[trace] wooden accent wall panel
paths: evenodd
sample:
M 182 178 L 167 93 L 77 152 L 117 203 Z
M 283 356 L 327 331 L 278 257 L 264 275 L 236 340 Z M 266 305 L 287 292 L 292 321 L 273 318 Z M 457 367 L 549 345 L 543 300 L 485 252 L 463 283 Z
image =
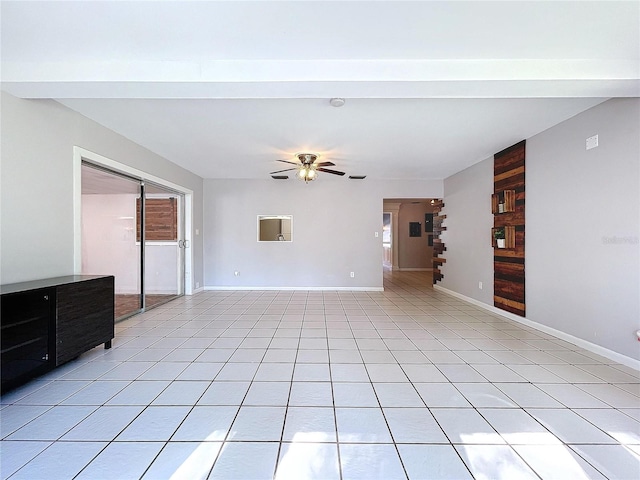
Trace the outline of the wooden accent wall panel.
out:
M 522 316 L 526 315 L 525 294 L 525 142 L 524 140 L 494 155 L 494 194 L 499 194 L 507 190 L 515 190 L 515 212 L 500 213 L 494 214 L 494 228 L 509 226 L 515 228 L 515 245 L 511 248 L 500 249 L 494 247 L 494 306 L 509 312 Z
M 145 201 L 145 241 L 177 241 L 177 202 L 176 198 L 147 198 Z M 140 242 L 140 200 L 139 197 L 136 201 L 136 240 Z
M 441 200 L 437 200 L 433 205 L 433 214 L 434 212 L 433 221 L 433 284 L 445 278 L 440 269 L 441 265 L 447 262 L 445 258 L 438 257 L 443 254 L 446 248 L 440 237 L 441 233 L 446 230 L 446 226 L 443 226 L 443 222 L 446 216 L 439 213 L 444 206 L 444 204 Z

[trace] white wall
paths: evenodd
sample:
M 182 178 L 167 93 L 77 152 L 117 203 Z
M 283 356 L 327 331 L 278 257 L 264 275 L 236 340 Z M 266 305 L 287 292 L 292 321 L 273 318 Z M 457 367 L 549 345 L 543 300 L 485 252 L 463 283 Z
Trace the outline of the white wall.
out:
M 442 181 L 354 181 L 343 178 L 333 178 L 325 176 L 307 185 L 295 179 L 285 181 L 265 180 L 205 180 L 204 224 L 205 228 L 205 285 L 209 287 L 223 287 L 356 288 L 375 289 L 382 288 L 382 206 L 384 197 L 441 197 Z M 285 215 L 293 215 L 293 242 L 256 242 L 257 215 Z M 355 272 L 355 279 L 348 276 L 351 271 Z M 240 275 L 234 276 L 236 270 Z
M 633 333 L 640 328 L 640 263 L 638 238 L 640 234 L 640 99 L 613 99 L 599 105 L 526 140 L 526 303 L 527 319 L 636 360 L 640 359 L 640 344 Z M 447 231 L 443 236 L 446 245 L 443 287 L 488 304 L 492 304 L 493 253 L 490 247 L 490 196 L 493 186 L 493 159 L 489 158 L 445 180 L 445 208 Z M 585 139 L 595 134 L 599 135 L 599 148 L 585 151 Z M 477 281 L 484 281 L 484 290 L 478 291 Z
M 23 100 L 2 92 L 2 122 L 1 127 L 2 143 L 0 209 L 1 241 L 0 280 L 3 284 L 70 274 L 74 274 L 73 147 L 78 146 L 194 191 L 193 229 L 202 230 L 202 179 L 155 154 L 54 101 L 48 100 Z M 194 260 L 193 281 L 203 284 L 202 237 L 191 235 Z
M 115 293 L 126 294 L 140 293 L 140 243 L 136 241 L 136 203 L 137 195 L 129 194 L 91 194 L 82 196 L 82 273 L 96 275 L 115 275 Z M 147 294 L 178 294 L 178 256 L 180 252 L 176 242 L 165 242 L 147 241 L 145 245 L 145 290 Z
M 441 268 L 444 278 L 439 284 L 446 288 L 487 304 L 493 305 L 493 251 L 490 232 L 493 225 L 493 216 L 491 212 L 491 195 L 493 191 L 493 158 L 489 158 L 466 169 L 444 180 L 444 208 L 442 212 L 447 217 L 442 224 L 448 228 L 440 235 L 447 249 L 441 256 L 447 260 Z M 479 282 L 483 283 L 483 288 L 479 289 Z
M 100 275 L 114 275 L 116 293 L 131 294 L 140 292 L 140 246 L 136 244 L 136 231 L 135 227 L 136 201 L 137 195 L 131 194 L 119 195 L 82 195 L 82 273 Z
M 399 269 L 433 269 L 433 247 L 428 246 L 428 238 L 430 233 L 425 232 L 425 214 L 433 211 L 432 207 L 426 203 L 414 204 L 410 202 L 400 204 L 398 216 L 398 237 L 396 245 L 398 250 Z M 409 222 L 417 222 L 421 224 L 421 237 L 409 237 Z
M 526 292 L 527 318 L 636 359 L 640 359 L 640 345 L 634 332 L 640 328 L 640 263 L 639 259 L 640 211 L 640 99 L 613 99 L 586 111 L 528 140 L 526 152 Z M 584 139 L 599 134 L 599 147 L 586 152 Z

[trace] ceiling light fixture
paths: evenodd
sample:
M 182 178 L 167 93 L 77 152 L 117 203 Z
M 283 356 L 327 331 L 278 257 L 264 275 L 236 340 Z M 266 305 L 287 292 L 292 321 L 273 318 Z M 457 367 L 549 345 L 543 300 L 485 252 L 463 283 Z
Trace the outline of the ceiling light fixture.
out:
M 317 177 L 316 171 L 317 167 L 314 163 L 308 163 L 304 162 L 299 168 L 297 177 L 302 180 L 303 180 L 307 183 L 316 179 Z
M 298 162 L 282 159 L 276 161 L 290 164 L 295 166 L 286 169 L 270 172 L 270 175 L 274 178 L 281 173 L 291 171 L 296 171 L 296 177 L 303 180 L 307 183 L 316 179 L 319 172 L 327 173 L 344 177 L 345 173 L 340 171 L 330 169 L 325 167 L 335 166 L 335 164 L 329 161 L 327 161 L 316 163 L 318 155 L 311 153 L 298 153 L 296 155 Z
M 331 98 L 330 101 L 330 105 L 334 107 L 342 107 L 345 103 L 345 99 L 341 98 Z

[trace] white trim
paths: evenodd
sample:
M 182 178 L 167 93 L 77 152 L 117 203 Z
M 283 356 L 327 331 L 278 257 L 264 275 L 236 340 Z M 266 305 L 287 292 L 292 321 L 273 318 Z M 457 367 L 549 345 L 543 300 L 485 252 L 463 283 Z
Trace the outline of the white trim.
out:
M 184 197 L 184 238 L 188 245 L 184 249 L 184 281 L 185 295 L 192 295 L 194 282 L 193 275 L 194 258 L 192 246 L 193 218 L 193 193 L 185 194 Z
M 204 287 L 201 287 L 194 289 L 192 292 L 187 294 L 188 295 L 193 295 L 198 293 L 202 293 L 205 290 Z
M 289 291 L 352 291 L 365 292 L 372 291 L 379 292 L 384 291 L 383 287 L 282 287 L 260 286 L 205 286 L 203 290 L 212 291 L 231 291 L 235 290 L 240 291 L 274 291 L 278 290 Z
M 146 247 L 153 246 L 176 246 L 178 245 L 178 241 L 164 241 L 147 240 L 145 241 L 145 245 Z M 136 241 L 134 245 L 139 246 L 140 245 L 140 241 Z
M 191 245 L 192 241 L 192 222 L 193 210 L 192 205 L 193 190 L 187 188 L 130 166 L 126 165 L 80 147 L 74 145 L 73 150 L 73 208 L 74 220 L 73 224 L 74 248 L 74 273 L 79 275 L 82 271 L 82 235 L 81 214 L 82 202 L 81 177 L 82 159 L 130 175 L 143 181 L 149 181 L 184 194 L 185 200 L 185 227 L 184 238 L 188 243 L 189 247 L 185 248 L 185 270 L 184 274 L 185 294 L 190 295 L 193 290 L 193 257 Z
M 632 368 L 640 370 L 640 361 L 601 346 L 553 328 L 497 308 L 472 298 L 438 285 L 434 285 L 434 289 L 476 305 L 490 312 L 558 338 L 585 349 L 591 352 Z
M 193 191 L 182 186 L 130 166 L 110 159 L 99 154 L 90 151 L 78 146 L 73 146 L 74 160 L 80 162 L 83 158 L 88 161 L 99 164 L 132 176 L 142 180 L 146 180 L 169 188 L 185 194 L 193 194 Z

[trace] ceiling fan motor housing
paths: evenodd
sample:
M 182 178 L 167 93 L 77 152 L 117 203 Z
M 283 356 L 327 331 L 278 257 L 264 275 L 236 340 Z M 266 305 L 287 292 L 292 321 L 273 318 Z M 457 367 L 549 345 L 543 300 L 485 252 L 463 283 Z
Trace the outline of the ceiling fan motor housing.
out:
M 317 158 L 317 155 L 308 153 L 299 153 L 301 154 L 297 154 L 298 159 L 302 164 L 307 165 L 313 164 Z

